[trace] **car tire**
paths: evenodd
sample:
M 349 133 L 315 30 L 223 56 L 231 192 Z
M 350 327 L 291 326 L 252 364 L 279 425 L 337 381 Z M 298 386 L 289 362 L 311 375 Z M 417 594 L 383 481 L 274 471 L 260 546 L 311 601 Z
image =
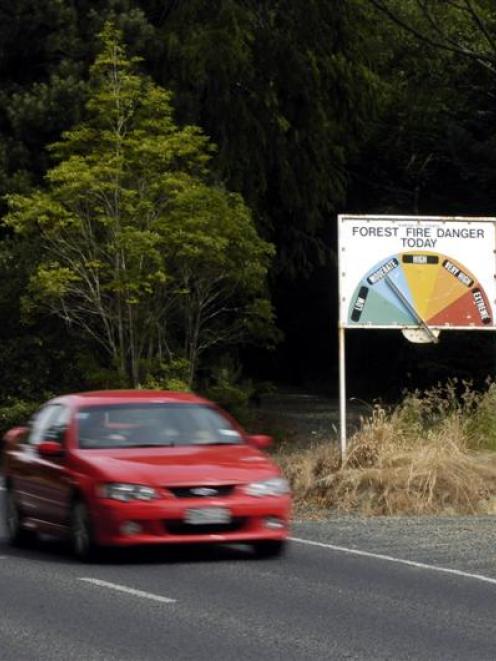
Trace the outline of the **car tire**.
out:
M 5 527 L 6 529 L 8 542 L 13 546 L 20 547 L 24 547 L 28 546 L 34 541 L 35 535 L 32 531 L 26 529 L 23 525 L 23 515 L 17 503 L 12 489 L 8 488 L 5 495 L 4 512 Z
M 271 558 L 280 557 L 285 553 L 287 546 L 285 540 L 266 540 L 262 541 L 256 542 L 253 545 L 254 552 L 257 559 Z
M 94 541 L 90 516 L 89 511 L 85 503 L 80 500 L 76 500 L 73 504 L 71 509 L 70 526 L 70 539 L 71 549 L 74 555 L 80 560 L 86 562 L 91 562 L 97 557 L 97 547 Z

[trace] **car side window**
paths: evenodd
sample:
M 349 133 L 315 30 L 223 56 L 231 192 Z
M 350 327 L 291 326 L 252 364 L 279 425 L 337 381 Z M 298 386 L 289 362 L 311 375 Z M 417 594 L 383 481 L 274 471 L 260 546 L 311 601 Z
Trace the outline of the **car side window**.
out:
M 57 404 L 51 404 L 41 409 L 35 416 L 32 422 L 31 430 L 29 435 L 28 442 L 31 445 L 37 445 L 43 440 L 47 430 L 65 413 L 67 416 L 67 407 Z
M 59 442 L 63 444 L 65 439 L 65 433 L 68 427 L 70 419 L 70 410 L 66 405 L 58 404 L 54 416 L 50 416 L 47 422 L 48 426 L 44 431 L 44 434 L 47 439 Z

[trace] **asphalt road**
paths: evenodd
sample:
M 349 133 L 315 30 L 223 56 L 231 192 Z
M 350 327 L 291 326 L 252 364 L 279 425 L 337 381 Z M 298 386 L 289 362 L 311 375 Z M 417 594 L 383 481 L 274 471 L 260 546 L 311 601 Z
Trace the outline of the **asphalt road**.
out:
M 98 564 L 82 565 L 70 557 L 62 544 L 44 539 L 35 549 L 15 550 L 6 545 L 4 529 L 0 527 L 0 660 L 5 661 L 40 660 L 146 660 L 347 659 L 400 661 L 404 659 L 447 660 L 496 659 L 496 578 L 465 570 L 429 563 L 368 551 L 363 537 L 362 548 L 333 547 L 332 522 L 295 525 L 294 536 L 306 541 L 293 541 L 286 557 L 276 560 L 256 560 L 243 548 L 152 549 L 106 555 Z

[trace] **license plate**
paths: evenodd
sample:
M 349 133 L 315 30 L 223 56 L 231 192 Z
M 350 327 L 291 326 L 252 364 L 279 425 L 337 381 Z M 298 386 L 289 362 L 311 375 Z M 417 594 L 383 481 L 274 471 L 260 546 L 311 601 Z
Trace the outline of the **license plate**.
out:
M 231 512 L 227 508 L 219 507 L 209 507 L 207 508 L 190 509 L 186 511 L 185 518 L 185 522 L 192 525 L 226 524 L 231 522 Z

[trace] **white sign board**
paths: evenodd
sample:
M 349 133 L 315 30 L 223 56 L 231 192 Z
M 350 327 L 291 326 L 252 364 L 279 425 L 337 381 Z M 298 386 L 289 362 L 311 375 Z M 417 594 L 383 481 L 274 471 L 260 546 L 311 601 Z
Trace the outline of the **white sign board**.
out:
M 340 326 L 344 328 L 417 328 L 421 325 L 434 329 L 463 329 L 494 330 L 496 326 L 496 218 L 433 217 L 419 216 L 369 216 L 339 215 L 338 220 L 340 309 L 339 314 Z

